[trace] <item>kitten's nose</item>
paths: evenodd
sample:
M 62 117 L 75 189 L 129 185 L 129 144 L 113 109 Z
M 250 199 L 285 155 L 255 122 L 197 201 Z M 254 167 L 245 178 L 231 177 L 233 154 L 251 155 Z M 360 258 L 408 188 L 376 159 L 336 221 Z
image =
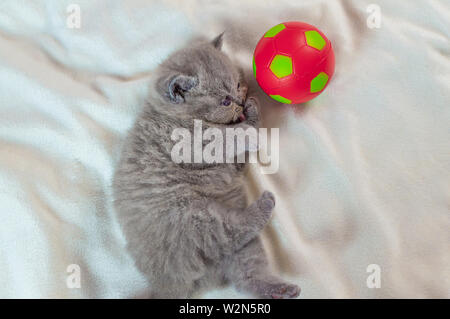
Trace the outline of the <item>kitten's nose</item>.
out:
M 243 112 L 244 108 L 242 106 L 235 104 L 233 104 L 232 109 L 235 114 L 241 114 Z

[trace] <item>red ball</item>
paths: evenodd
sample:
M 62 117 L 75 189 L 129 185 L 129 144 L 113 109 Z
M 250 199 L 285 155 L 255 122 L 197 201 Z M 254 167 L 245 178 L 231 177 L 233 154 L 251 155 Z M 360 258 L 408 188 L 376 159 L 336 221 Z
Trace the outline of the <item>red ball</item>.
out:
M 314 26 L 301 22 L 284 22 L 273 27 L 260 39 L 255 49 L 253 57 L 253 72 L 258 83 L 264 92 L 277 101 L 288 104 L 302 103 L 311 100 L 322 92 L 330 81 L 334 73 L 335 61 L 333 49 L 331 43 L 323 33 Z

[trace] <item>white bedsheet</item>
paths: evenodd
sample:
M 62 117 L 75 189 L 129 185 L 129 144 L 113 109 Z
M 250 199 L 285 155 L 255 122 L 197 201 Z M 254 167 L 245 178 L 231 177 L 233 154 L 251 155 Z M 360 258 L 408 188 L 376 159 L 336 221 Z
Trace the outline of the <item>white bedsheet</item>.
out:
M 268 99 L 251 83 L 263 103 L 264 127 L 280 127 L 280 166 L 278 174 L 262 175 L 254 165 L 249 173 L 249 196 L 254 199 L 264 188 L 273 191 L 277 198 L 275 216 L 262 235 L 274 270 L 302 286 L 302 298 L 450 297 L 450 51 L 449 38 L 450 4 L 447 0 L 397 1 L 378 0 L 360 1 L 330 0 L 239 1 L 59 0 L 22 1 L 1 0 L 0 9 L 0 297 L 116 298 L 139 296 L 146 288 L 145 280 L 134 267 L 124 248 L 124 240 L 115 221 L 111 203 L 111 178 L 123 139 L 147 93 L 147 80 L 156 64 L 195 35 L 212 37 L 226 29 L 225 51 L 244 66 L 251 80 L 251 54 L 259 38 L 269 27 L 283 21 L 300 20 L 318 26 L 333 43 L 336 56 L 336 74 L 326 92 L 304 107 L 280 106 Z M 382 15 L 381 28 L 369 29 L 366 24 L 367 8 L 372 2 L 379 5 Z M 81 29 L 66 28 L 67 6 L 72 3 L 80 4 Z M 381 288 L 369 289 L 366 284 L 369 264 L 378 264 L 381 270 Z M 81 288 L 69 289 L 66 284 L 70 264 L 80 265 Z M 248 297 L 230 287 L 209 292 L 199 297 L 222 298 Z

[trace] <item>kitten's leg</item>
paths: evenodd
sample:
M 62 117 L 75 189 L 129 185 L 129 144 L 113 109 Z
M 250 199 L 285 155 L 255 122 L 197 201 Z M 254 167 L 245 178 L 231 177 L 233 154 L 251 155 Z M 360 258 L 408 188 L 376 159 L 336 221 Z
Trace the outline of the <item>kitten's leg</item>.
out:
M 231 251 L 234 252 L 239 250 L 256 237 L 267 223 L 271 216 L 273 208 L 275 205 L 275 198 L 271 192 L 265 191 L 260 197 L 243 211 L 230 211 L 222 212 L 225 230 L 230 238 L 231 242 Z
M 275 203 L 273 194 L 266 191 L 253 204 L 242 210 L 231 208 L 213 200 L 194 202 L 192 207 L 177 219 L 178 226 L 177 242 L 173 243 L 182 254 L 183 258 L 188 258 L 184 261 L 189 267 L 188 276 L 184 276 L 178 271 L 174 274 L 169 267 L 164 274 L 147 273 L 150 277 L 151 298 L 189 298 L 199 282 L 199 275 L 205 276 L 205 268 L 214 267 L 222 263 L 224 256 L 233 256 L 235 251 L 239 250 L 257 236 L 268 221 Z M 165 258 L 170 258 L 167 264 L 177 263 L 177 259 L 173 259 L 170 255 Z M 198 273 L 193 276 L 192 272 Z M 163 227 L 164 230 L 170 227 Z
M 258 235 L 270 218 L 275 203 L 273 194 L 265 191 L 258 200 L 243 210 L 231 208 L 213 200 L 209 201 L 206 207 L 197 209 L 189 216 L 185 227 L 190 235 L 185 242 L 193 245 L 191 246 L 201 251 L 205 258 L 211 261 L 222 261 L 223 255 L 232 256 L 234 252 L 239 250 Z
M 234 283 L 239 290 L 250 292 L 261 298 L 273 298 L 277 299 L 290 298 L 294 298 L 299 295 L 300 289 L 297 285 L 288 283 L 279 278 L 271 273 L 261 242 L 259 238 L 255 238 L 239 251 L 233 255 L 228 263 L 225 263 L 225 272 L 227 279 Z
M 189 284 L 182 282 L 176 282 L 167 278 L 159 278 L 158 281 L 151 282 L 151 288 L 150 299 L 185 299 L 190 297 L 194 289 L 193 283 Z

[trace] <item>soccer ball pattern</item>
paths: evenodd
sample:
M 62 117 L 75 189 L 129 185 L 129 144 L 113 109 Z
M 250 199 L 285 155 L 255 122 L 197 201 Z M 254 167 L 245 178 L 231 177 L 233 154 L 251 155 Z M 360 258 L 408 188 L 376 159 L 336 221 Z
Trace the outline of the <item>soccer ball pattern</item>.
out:
M 288 104 L 303 103 L 319 95 L 327 86 L 334 72 L 335 59 L 331 43 L 322 32 L 313 26 L 302 22 L 287 22 L 276 25 L 267 31 L 257 44 L 253 57 L 253 73 L 258 83 L 265 93 L 277 101 Z

